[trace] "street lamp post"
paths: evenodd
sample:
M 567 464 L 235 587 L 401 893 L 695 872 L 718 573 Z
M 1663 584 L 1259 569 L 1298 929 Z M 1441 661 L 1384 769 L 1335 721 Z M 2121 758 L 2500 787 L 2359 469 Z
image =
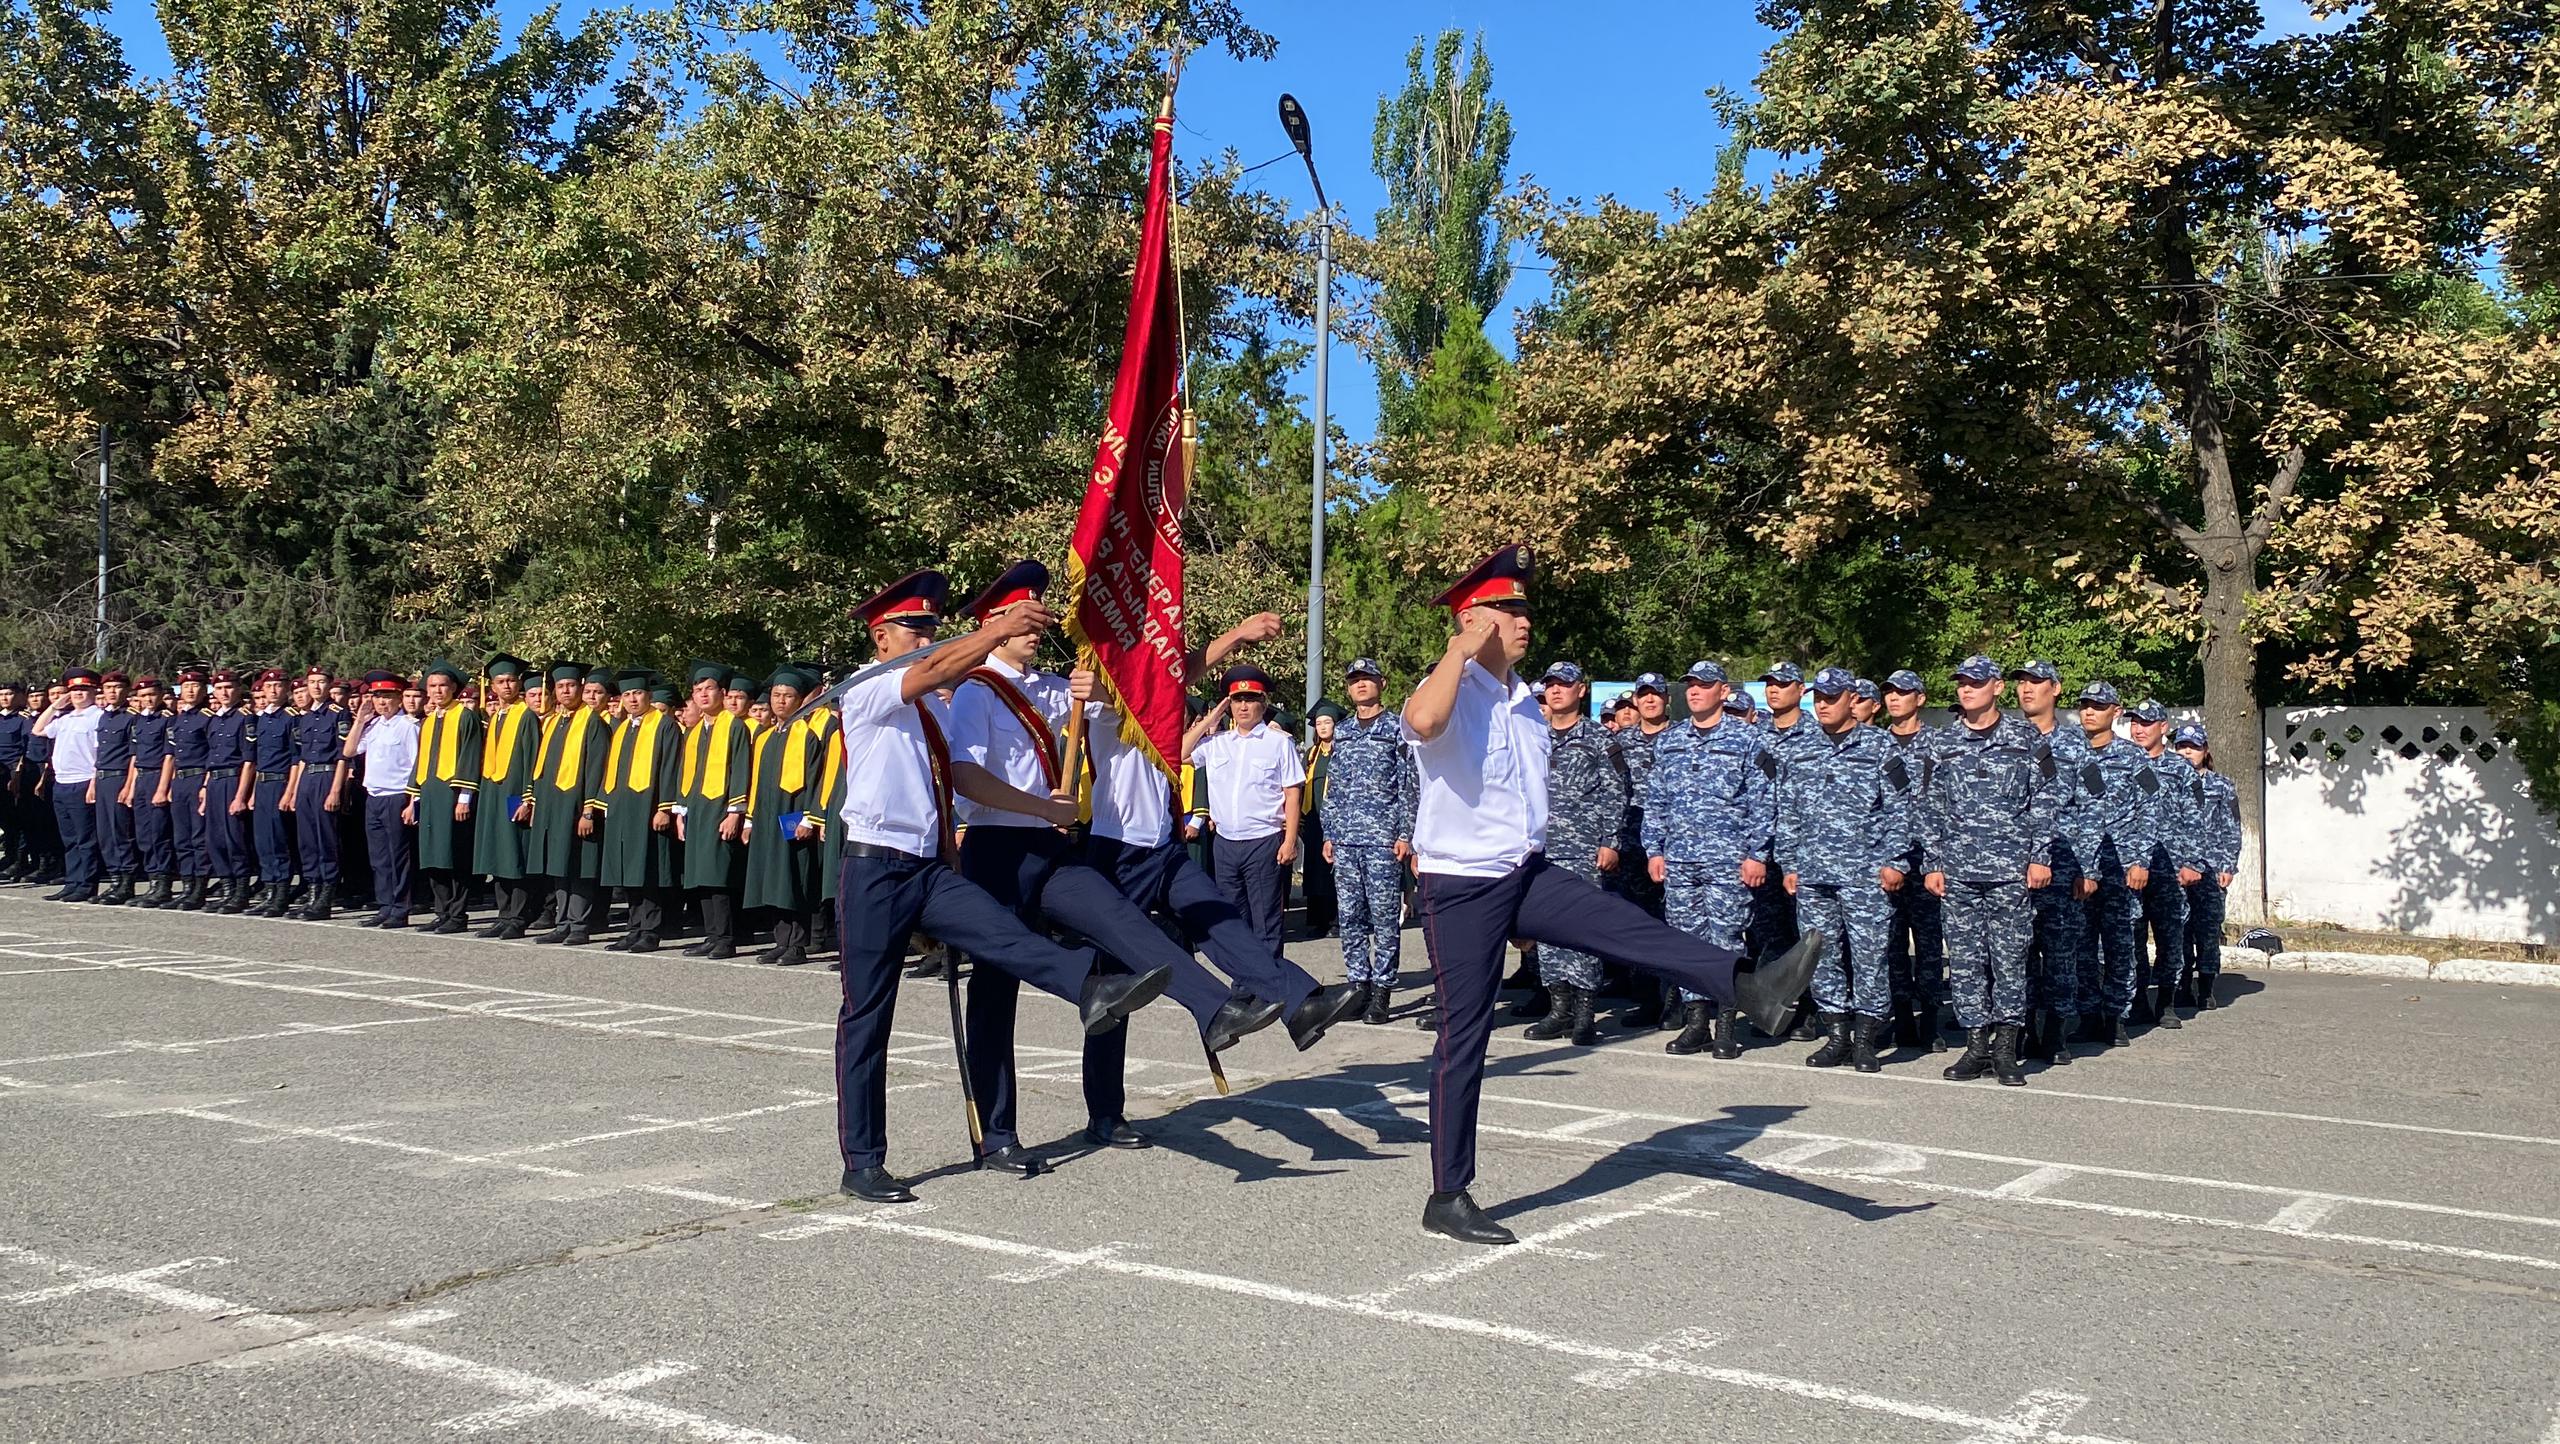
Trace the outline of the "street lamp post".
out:
M 97 484 L 97 564 L 95 598 L 95 666 L 105 668 L 109 645 L 108 597 L 110 518 L 110 456 L 112 445 L 111 428 L 102 422 L 99 433 Z
M 1285 93 L 1279 99 L 1280 120 L 1292 144 L 1305 163 L 1319 208 L 1313 391 L 1314 429 L 1312 452 L 1310 573 L 1307 602 L 1308 620 L 1306 664 L 1306 725 L 1312 737 L 1314 708 L 1321 699 L 1324 680 L 1323 625 L 1326 486 L 1329 439 L 1328 394 L 1329 311 L 1331 258 L 1330 211 L 1312 155 L 1311 136 L 1306 114 L 1293 96 Z

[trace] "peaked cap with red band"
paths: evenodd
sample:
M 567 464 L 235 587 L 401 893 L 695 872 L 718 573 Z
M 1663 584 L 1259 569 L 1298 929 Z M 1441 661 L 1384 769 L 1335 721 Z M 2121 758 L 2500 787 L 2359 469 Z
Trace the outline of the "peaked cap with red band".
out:
M 406 689 L 405 679 L 397 673 L 384 669 L 376 669 L 366 673 L 363 682 L 363 690 L 368 694 L 398 694 Z
M 99 675 L 95 671 L 84 668 L 76 668 L 65 671 L 59 684 L 66 689 L 81 689 L 96 690 L 100 683 Z
M 1024 559 L 1013 563 L 967 604 L 965 611 L 973 618 L 983 621 L 998 611 L 1026 601 L 1036 601 L 1044 595 L 1050 584 L 1051 574 L 1044 564 L 1036 560 Z
M 1437 599 L 1438 604 L 1446 606 L 1454 613 L 1471 606 L 1497 602 L 1527 602 L 1532 564 L 1527 544 L 1512 544 L 1492 553 Z
M 854 614 L 867 625 L 918 618 L 941 619 L 949 590 L 949 578 L 939 571 L 926 569 L 910 573 L 856 606 Z
M 1270 690 L 1270 678 L 1262 669 L 1249 665 L 1238 665 L 1228 669 L 1222 676 L 1222 692 L 1227 697 L 1243 696 L 1268 697 Z

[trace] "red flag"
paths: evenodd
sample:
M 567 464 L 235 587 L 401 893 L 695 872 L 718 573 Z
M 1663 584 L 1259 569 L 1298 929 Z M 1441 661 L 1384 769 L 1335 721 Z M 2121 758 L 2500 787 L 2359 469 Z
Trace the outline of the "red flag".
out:
M 1170 245 L 1172 96 L 1169 91 L 1152 130 L 1150 175 L 1119 372 L 1067 559 L 1066 626 L 1118 702 L 1122 735 L 1172 777 L 1180 766 L 1178 747 L 1185 728 L 1184 551 L 1182 528 L 1188 481 L 1179 276 Z

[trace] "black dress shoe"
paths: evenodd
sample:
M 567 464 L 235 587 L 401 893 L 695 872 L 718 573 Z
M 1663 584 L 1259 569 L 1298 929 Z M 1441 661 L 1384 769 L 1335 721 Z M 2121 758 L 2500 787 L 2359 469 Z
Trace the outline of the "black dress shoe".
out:
M 404 913 L 386 913 L 381 916 L 378 926 L 383 930 L 405 930 L 410 926 L 408 915 Z
M 526 929 L 523 923 L 510 921 L 502 924 L 488 935 L 496 940 L 509 941 L 520 939 L 525 936 Z
M 1147 1149 L 1153 1146 L 1152 1141 L 1129 1125 L 1125 1120 L 1114 1120 L 1107 1123 L 1097 1121 L 1089 1125 L 1084 1134 L 1087 1141 L 1095 1146 L 1129 1150 Z
M 703 956 L 715 960 L 725 960 L 734 958 L 737 954 L 737 950 L 733 944 L 721 943 L 710 948 Z
M 358 921 L 357 926 L 364 928 L 377 928 L 384 925 L 385 919 L 383 914 L 377 913 Z
M 876 1203 L 902 1203 L 915 1201 L 916 1196 L 907 1186 L 884 1168 L 877 1165 L 858 1169 L 847 1169 L 841 1177 L 840 1192 Z
M 1216 1011 L 1203 1035 L 1206 1048 L 1212 1053 L 1223 1052 L 1243 1037 L 1271 1025 L 1278 1020 L 1283 1010 L 1278 1003 L 1266 1001 L 1245 993 L 1235 993 L 1224 1001 Z
M 1736 1006 L 1771 1037 L 1786 1037 L 1792 1029 L 1794 1008 L 1808 986 L 1823 943 L 1820 932 L 1807 929 L 1797 943 L 1773 959 L 1735 977 Z
M 657 952 L 661 947 L 660 940 L 653 934 L 642 933 L 631 938 L 625 951 L 636 954 Z
M 1080 998 L 1080 1013 L 1085 1033 L 1090 1036 L 1104 1031 L 1161 995 L 1170 979 L 1170 967 L 1158 967 L 1142 973 L 1105 974 L 1097 973 L 1090 975 L 1083 986 Z
M 1026 1179 L 1044 1171 L 1041 1159 L 1016 1143 L 988 1150 L 980 1155 L 978 1162 L 979 1167 L 1006 1172 Z
M 454 916 L 446 919 L 435 926 L 431 931 L 440 935 L 451 935 L 469 932 L 468 920 L 461 916 Z
M 629 931 L 625 931 L 612 943 L 607 945 L 606 951 L 621 952 L 629 951 L 636 940 L 636 936 Z
M 536 944 L 549 945 L 567 944 L 572 939 L 571 931 L 565 927 L 560 927 L 535 939 Z
M 585 930 L 571 929 L 561 941 L 564 946 L 584 946 L 592 942 L 592 933 Z
M 1518 1243 L 1516 1235 L 1483 1212 L 1465 1190 L 1431 1194 L 1422 1219 L 1424 1231 L 1465 1242 L 1493 1245 L 1505 1245 Z
M 682 955 L 687 957 L 700 958 L 708 955 L 712 946 L 708 938 L 697 942 L 682 950 Z
M 1306 1051 L 1320 1041 L 1332 1026 L 1358 1014 L 1365 1004 L 1365 989 L 1346 983 L 1319 987 L 1290 1011 L 1286 1026 L 1298 1051 Z

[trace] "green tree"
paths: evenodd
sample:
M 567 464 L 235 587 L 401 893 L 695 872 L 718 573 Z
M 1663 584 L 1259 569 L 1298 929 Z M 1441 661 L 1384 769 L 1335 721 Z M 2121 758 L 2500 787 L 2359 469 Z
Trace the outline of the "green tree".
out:
M 1494 207 L 1504 188 L 1512 137 L 1508 108 L 1491 97 L 1491 67 L 1479 35 L 1470 48 L 1463 33 L 1451 28 L 1432 42 L 1427 68 L 1424 42 L 1417 40 L 1407 58 L 1407 81 L 1399 93 L 1381 98 L 1373 131 L 1373 169 L 1385 184 L 1389 203 L 1377 213 L 1373 264 L 1381 271 L 1375 306 L 1381 327 L 1376 353 L 1382 434 L 1392 437 L 1408 434 L 1419 426 L 1410 405 L 1445 337 L 1460 325 L 1459 312 L 1472 312 L 1477 329 L 1498 305 L 1510 281 L 1509 233 Z M 1461 47 L 1468 47 L 1465 74 L 1457 71 Z

